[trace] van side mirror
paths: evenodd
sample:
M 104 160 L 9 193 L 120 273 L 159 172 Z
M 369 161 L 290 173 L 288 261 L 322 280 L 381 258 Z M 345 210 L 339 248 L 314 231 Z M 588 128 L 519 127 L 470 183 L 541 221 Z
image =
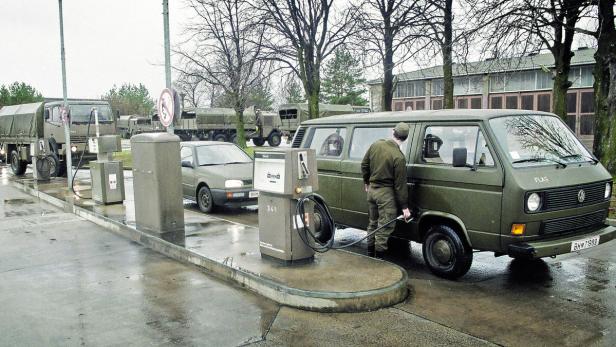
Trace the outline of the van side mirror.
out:
M 192 162 L 190 161 L 182 161 L 181 164 L 182 167 L 193 168 Z
M 467 148 L 463 147 L 465 148 L 454 148 L 453 151 L 453 158 L 452 163 L 453 167 L 467 167 Z
M 44 113 L 44 119 L 47 120 L 50 118 L 50 110 L 47 108 L 45 108 Z

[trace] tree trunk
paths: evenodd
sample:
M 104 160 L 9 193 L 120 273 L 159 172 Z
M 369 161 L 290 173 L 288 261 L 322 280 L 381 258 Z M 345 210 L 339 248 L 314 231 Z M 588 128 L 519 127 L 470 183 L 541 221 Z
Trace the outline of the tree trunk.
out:
M 442 48 L 443 60 L 444 88 L 444 97 L 443 108 L 448 109 L 454 109 L 454 104 L 453 92 L 454 86 L 452 68 L 452 35 L 453 37 L 452 28 L 452 0 L 445 0 L 444 19 L 444 39 Z
M 242 148 L 246 148 L 246 142 L 244 124 L 244 119 L 243 114 L 244 110 L 242 106 L 236 105 L 236 109 L 235 110 L 237 119 L 236 128 L 236 144 L 240 147 Z
M 567 91 L 572 84 L 568 79 L 570 68 L 570 63 L 572 55 L 573 55 L 570 49 L 566 49 L 563 44 L 556 44 L 554 47 L 553 53 L 555 60 L 554 76 L 553 95 L 553 112 L 565 121 L 567 120 Z
M 383 111 L 392 111 L 392 103 L 394 87 L 394 81 L 393 70 L 394 66 L 393 59 L 393 36 L 391 27 L 388 24 L 388 20 L 386 20 L 386 27 L 384 37 L 384 52 L 383 69 L 384 73 L 382 85 L 382 105 Z
M 595 63 L 594 70 L 595 122 L 593 151 L 595 155 L 612 174 L 616 174 L 616 122 L 616 44 L 616 28 L 613 21 L 614 15 L 614 0 L 599 0 L 598 16 L 600 25 L 597 38 L 598 42 L 597 52 L 595 54 Z

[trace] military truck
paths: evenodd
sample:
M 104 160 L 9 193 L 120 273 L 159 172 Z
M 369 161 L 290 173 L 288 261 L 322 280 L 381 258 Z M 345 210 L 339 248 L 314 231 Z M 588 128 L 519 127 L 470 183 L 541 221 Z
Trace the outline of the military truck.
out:
M 62 101 L 39 102 L 19 105 L 5 106 L 0 110 L 0 155 L 4 155 L 4 160 L 11 165 L 12 170 L 15 175 L 23 175 L 28 164 L 32 162 L 32 157 L 36 148 L 44 148 L 50 161 L 50 176 L 59 176 L 63 174 L 66 167 L 65 161 L 66 155 L 72 155 L 78 158 L 86 150 L 87 136 L 95 136 L 94 116 L 90 117 L 93 107 L 97 108 L 101 135 L 112 134 L 116 133 L 116 127 L 109 103 L 105 101 L 85 100 L 69 100 L 69 111 L 71 139 L 70 145 L 66 143 L 65 139 L 61 108 L 64 105 Z M 83 159 L 88 160 L 96 158 L 96 154 L 91 154 L 86 152 Z M 88 135 L 88 125 L 90 121 L 90 127 Z
M 164 127 L 158 122 L 154 125 L 150 117 L 136 115 L 123 115 L 118 118 L 117 123 L 118 134 L 127 139 L 131 137 L 136 134 L 151 132 L 160 132 L 164 131 Z
M 300 124 L 300 123 L 309 119 L 308 103 L 298 103 L 296 104 L 284 104 L 279 107 L 278 114 L 282 123 L 281 132 L 290 139 Z M 351 105 L 319 104 L 319 113 L 318 118 L 328 117 L 329 116 L 354 113 L 355 111 Z

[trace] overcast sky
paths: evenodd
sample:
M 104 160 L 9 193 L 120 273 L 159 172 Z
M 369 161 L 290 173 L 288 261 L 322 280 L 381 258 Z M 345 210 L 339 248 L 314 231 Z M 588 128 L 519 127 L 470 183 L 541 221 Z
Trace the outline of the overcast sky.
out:
M 63 0 L 68 96 L 75 98 L 99 98 L 115 85 L 127 82 L 145 84 L 155 99 L 165 86 L 164 65 L 162 0 Z M 46 97 L 62 97 L 58 0 L 0 0 L 0 84 L 9 84 L 15 81 L 23 81 L 33 86 Z M 182 24 L 190 14 L 181 0 L 169 0 L 172 45 L 182 30 Z

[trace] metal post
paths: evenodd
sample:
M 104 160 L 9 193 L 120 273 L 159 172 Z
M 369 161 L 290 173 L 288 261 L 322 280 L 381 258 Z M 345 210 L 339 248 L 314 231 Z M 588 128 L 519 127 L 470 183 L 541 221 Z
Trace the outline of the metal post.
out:
M 172 85 L 171 78 L 170 53 L 169 23 L 169 15 L 168 0 L 163 0 L 163 10 L 164 32 L 165 68 L 166 88 L 171 89 Z M 174 127 L 173 123 L 167 128 L 167 132 L 174 135 Z
M 68 111 L 67 91 L 65 57 L 64 39 L 63 24 L 63 19 L 62 0 L 58 0 L 59 6 L 60 35 L 61 47 L 61 58 L 62 76 L 63 98 L 63 102 L 65 110 Z M 64 144 L 65 152 L 65 158 L 67 167 L 68 187 L 70 189 L 72 189 L 72 182 L 73 178 L 72 167 L 72 156 L 70 134 L 70 120 L 68 121 L 64 121 L 65 145 Z

